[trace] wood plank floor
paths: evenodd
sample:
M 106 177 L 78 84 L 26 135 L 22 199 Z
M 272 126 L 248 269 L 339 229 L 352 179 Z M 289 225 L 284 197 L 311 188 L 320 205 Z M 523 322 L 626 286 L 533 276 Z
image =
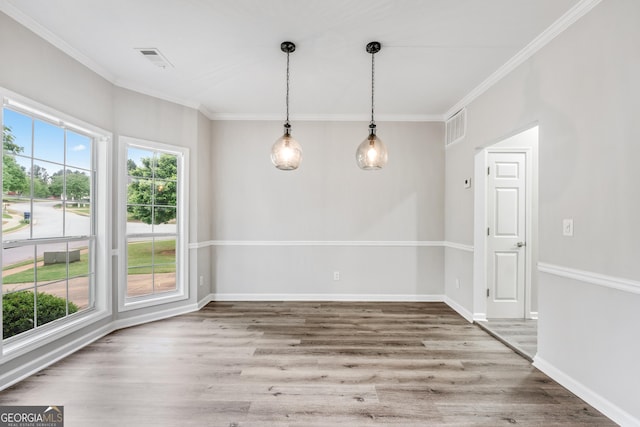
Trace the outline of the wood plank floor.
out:
M 443 303 L 318 303 L 314 302 L 242 303 L 210 303 L 202 311 L 114 332 L 45 370 L 0 393 L 0 405 L 65 405 L 65 426 L 356 426 L 387 425 L 410 426 L 492 426 L 509 425 L 552 426 L 615 425 L 608 419 L 530 365 L 526 361 L 475 325 L 469 324 Z

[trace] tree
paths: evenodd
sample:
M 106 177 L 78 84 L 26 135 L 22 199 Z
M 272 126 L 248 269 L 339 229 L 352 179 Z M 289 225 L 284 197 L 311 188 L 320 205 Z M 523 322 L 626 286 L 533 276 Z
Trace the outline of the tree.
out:
M 65 199 L 78 200 L 78 201 L 89 196 L 90 194 L 90 181 L 89 176 L 79 171 L 68 171 L 60 170 L 52 175 L 49 190 L 51 195 Z
M 71 197 L 72 200 L 80 200 L 86 198 L 90 195 L 90 181 L 89 177 L 83 173 L 78 171 L 73 171 L 75 172 L 68 173 L 66 179 L 66 190 L 67 196 Z
M 19 165 L 15 159 L 15 155 L 23 151 L 23 148 L 14 142 L 15 138 L 9 127 L 3 125 L 3 192 L 13 192 L 19 194 L 29 191 L 29 184 L 26 172 L 24 167 Z
M 44 198 L 49 196 L 49 177 L 48 173 L 46 169 L 37 164 L 33 165 L 32 173 L 30 174 L 33 181 L 33 196 L 37 198 Z
M 176 218 L 177 186 L 177 159 L 175 155 L 161 154 L 154 163 L 154 158 L 141 158 L 142 165 L 129 170 L 130 176 L 134 177 L 128 185 L 128 206 L 127 210 L 132 218 L 148 224 L 159 224 L 166 223 Z M 152 207 L 155 207 L 155 212 L 152 212 Z

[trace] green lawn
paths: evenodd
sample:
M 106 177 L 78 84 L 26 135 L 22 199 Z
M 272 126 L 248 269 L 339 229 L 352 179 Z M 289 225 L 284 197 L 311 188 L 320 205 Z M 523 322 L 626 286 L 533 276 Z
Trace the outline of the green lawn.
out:
M 47 282 L 66 279 L 67 275 L 66 264 L 59 263 L 45 266 L 41 266 L 37 267 L 37 275 L 38 282 Z M 10 284 L 34 282 L 34 268 L 30 268 L 27 270 L 3 277 L 3 284 Z M 80 261 L 74 262 L 69 264 L 69 277 L 87 275 L 88 273 L 88 263 L 87 254 L 81 254 Z M 41 258 L 37 260 L 41 262 Z M 13 267 L 18 265 L 10 266 L 8 267 Z M 26 263 L 19 263 L 23 265 Z
M 176 272 L 175 240 L 164 240 L 156 241 L 152 252 L 151 242 L 134 242 L 129 244 L 128 251 L 128 258 L 129 266 L 135 268 L 129 268 L 129 274 L 148 274 L 152 272 L 151 263 L 157 264 L 153 270 L 157 273 Z M 65 279 L 67 277 L 66 264 L 61 263 L 37 267 L 38 282 L 46 282 Z M 30 268 L 24 271 L 3 277 L 3 284 L 29 283 L 34 281 L 34 269 Z M 88 274 L 88 259 L 86 253 L 80 255 L 80 261 L 69 263 L 69 277 L 84 275 Z M 4 267 L 3 271 L 30 264 L 30 260 Z M 42 261 L 41 257 L 37 261 Z
M 176 240 L 164 240 L 160 241 L 156 241 L 153 250 L 150 242 L 133 242 L 128 244 L 128 258 L 129 274 L 148 274 L 152 272 L 151 268 L 152 260 L 155 265 L 154 272 L 161 273 L 175 272 L 175 264 L 176 260 L 175 251 Z

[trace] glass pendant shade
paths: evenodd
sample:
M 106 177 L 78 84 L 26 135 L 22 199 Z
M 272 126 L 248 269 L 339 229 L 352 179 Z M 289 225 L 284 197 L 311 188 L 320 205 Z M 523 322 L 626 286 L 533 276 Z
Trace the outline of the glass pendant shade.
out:
M 371 54 L 371 120 L 369 126 L 369 135 L 358 147 L 356 153 L 356 159 L 358 167 L 364 170 L 377 170 L 382 168 L 387 164 L 388 158 L 387 150 L 384 144 L 376 135 L 376 126 L 374 118 L 374 112 L 375 106 L 374 102 L 375 76 L 375 54 L 379 52 L 381 48 L 381 43 L 374 41 L 367 44 L 366 51 Z
M 299 167 L 302 159 L 302 147 L 287 131 L 285 134 L 276 141 L 272 147 L 271 156 L 272 163 L 280 170 L 294 170 Z
M 383 168 L 387 164 L 388 156 L 386 148 L 382 141 L 375 134 L 371 133 L 357 148 L 356 157 L 357 163 L 360 168 L 364 170 L 374 170 Z
M 289 120 L 289 57 L 290 53 L 294 52 L 296 48 L 295 44 L 289 41 L 281 42 L 281 50 L 287 54 L 286 73 L 286 119 L 284 125 L 284 133 L 282 137 L 278 138 L 271 148 L 271 162 L 280 170 L 295 170 L 300 166 L 302 158 L 302 147 L 291 135 L 291 126 Z

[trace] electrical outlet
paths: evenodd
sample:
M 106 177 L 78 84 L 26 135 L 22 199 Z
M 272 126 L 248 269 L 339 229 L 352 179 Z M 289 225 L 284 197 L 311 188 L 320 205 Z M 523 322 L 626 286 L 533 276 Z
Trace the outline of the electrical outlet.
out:
M 456 278 L 455 282 L 457 290 L 458 289 L 460 288 L 460 282 L 459 278 Z
M 204 284 L 204 276 L 201 275 L 199 278 L 199 285 L 201 288 Z
M 562 228 L 563 226 L 563 236 L 565 236 L 569 237 L 573 236 L 574 230 L 573 223 L 573 219 L 571 218 L 569 219 L 563 219 Z
M 339 281 L 340 279 L 340 272 L 338 271 L 334 271 L 333 276 L 333 280 L 335 281 Z

